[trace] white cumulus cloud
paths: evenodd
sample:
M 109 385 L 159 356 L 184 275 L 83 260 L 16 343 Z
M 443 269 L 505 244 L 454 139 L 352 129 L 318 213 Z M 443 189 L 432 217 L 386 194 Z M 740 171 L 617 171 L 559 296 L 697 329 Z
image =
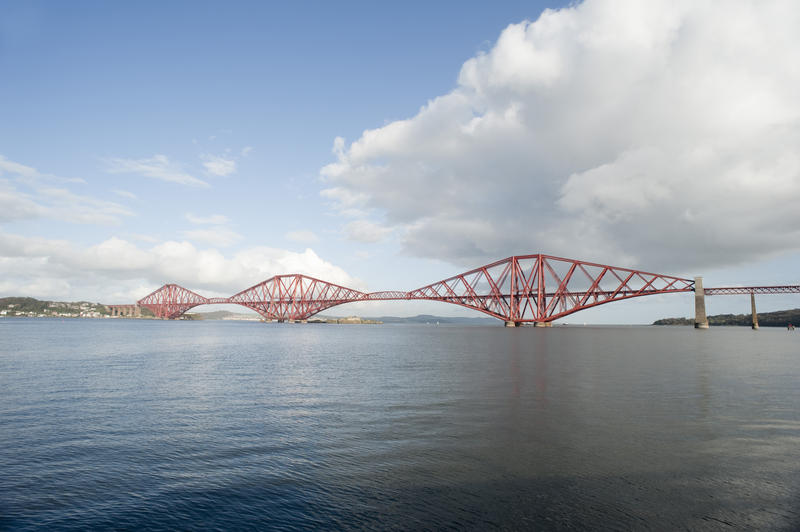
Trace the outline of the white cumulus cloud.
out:
M 304 244 L 309 244 L 318 242 L 319 240 L 318 236 L 313 232 L 309 230 L 303 229 L 301 230 L 297 230 L 291 231 L 285 234 L 285 238 L 288 240 Z
M 336 161 L 321 169 L 327 188 L 323 193 L 342 212 L 380 212 L 384 230 L 398 229 L 407 252 L 470 266 L 514 253 L 542 252 L 677 272 L 758 258 L 800 247 L 800 73 L 795 64 L 800 56 L 800 4 L 787 0 L 745 1 L 689 1 L 590 0 L 559 10 L 547 10 L 535 21 L 509 25 L 491 48 L 464 62 L 455 89 L 426 103 L 415 116 L 366 131 L 351 144 L 335 140 Z M 381 235 L 365 224 L 354 222 L 347 230 L 353 236 Z
M 186 219 L 194 224 L 199 224 L 220 225 L 228 223 L 229 219 L 225 215 L 217 214 L 210 215 L 205 217 L 201 216 L 197 216 L 191 213 L 186 213 Z
M 184 171 L 180 164 L 175 163 L 169 160 L 167 156 L 160 154 L 156 154 L 151 158 L 137 159 L 115 158 L 109 158 L 105 160 L 106 166 L 106 170 L 111 173 L 123 173 L 136 174 L 173 183 L 202 187 L 209 187 L 208 183 L 197 178 Z
M 5 222 L 43 217 L 47 215 L 47 209 L 35 201 L 27 194 L 19 191 L 8 183 L 0 179 L 0 223 Z
M 1 155 L 0 156 L 0 175 L 7 173 L 14 174 L 26 177 L 35 177 L 39 175 L 38 171 L 35 168 L 12 161 Z
M 345 225 L 344 230 L 348 238 L 360 242 L 369 243 L 373 243 L 381 241 L 392 231 L 391 229 L 371 221 L 370 220 L 355 220 Z
M 243 236 L 226 226 L 230 221 L 227 216 L 220 214 L 215 214 L 203 217 L 187 213 L 186 216 L 187 220 L 196 225 L 202 225 L 206 227 L 181 232 L 184 237 L 192 241 L 210 245 L 216 247 L 228 247 L 242 240 Z
M 212 175 L 225 177 L 235 173 L 237 168 L 235 160 L 219 156 L 209 155 L 202 156 L 203 163 L 202 163 L 206 170 L 206 172 Z
M 66 189 L 49 187 L 37 190 L 40 199 L 47 205 L 47 216 L 57 219 L 75 223 L 92 224 L 118 224 L 121 216 L 129 216 L 133 213 L 126 208 L 116 203 L 88 196 L 76 194 Z
M 116 189 L 118 190 L 114 190 L 114 193 L 119 196 L 127 199 L 134 200 L 138 199 L 137 195 L 129 191 L 120 189 Z
M 234 231 L 224 227 L 210 227 L 212 228 L 189 230 L 183 232 L 183 236 L 193 241 L 211 245 L 215 247 L 228 247 L 242 240 L 242 236 Z
M 60 185 L 69 182 L 82 182 L 82 180 L 68 179 L 41 173 L 35 169 L 0 156 L 0 174 L 6 174 L 12 179 L 0 178 L 0 223 L 41 218 L 46 218 L 82 224 L 118 224 L 122 216 L 132 216 L 132 212 L 119 204 L 99 198 L 82 194 L 78 194 L 60 186 L 53 186 L 54 181 Z

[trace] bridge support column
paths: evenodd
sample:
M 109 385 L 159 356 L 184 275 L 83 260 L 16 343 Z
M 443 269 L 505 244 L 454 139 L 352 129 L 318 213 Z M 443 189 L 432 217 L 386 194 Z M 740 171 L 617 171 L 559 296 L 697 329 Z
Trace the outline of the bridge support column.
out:
M 505 321 L 505 327 L 519 327 L 520 325 L 520 323 L 519 322 L 509 321 Z
M 695 320 L 694 327 L 697 329 L 708 329 L 709 325 L 706 313 L 704 293 L 702 277 L 698 275 L 695 279 Z
M 534 322 L 534 326 L 537 327 L 552 327 L 552 323 L 550 322 Z
M 751 301 L 752 323 L 752 330 L 758 330 L 759 327 L 756 308 L 754 294 L 755 293 L 751 292 Z

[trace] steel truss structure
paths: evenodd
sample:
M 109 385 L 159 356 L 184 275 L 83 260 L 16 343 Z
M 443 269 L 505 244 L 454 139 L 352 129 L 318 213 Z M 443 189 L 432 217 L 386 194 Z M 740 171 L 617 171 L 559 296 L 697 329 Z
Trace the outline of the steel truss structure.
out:
M 743 287 L 724 287 L 704 288 L 705 295 L 738 295 L 761 294 L 775 294 L 800 293 L 800 286 L 796 285 L 785 285 L 781 286 L 765 286 Z
M 647 295 L 693 291 L 693 280 L 539 254 L 510 257 L 410 292 L 408 299 L 424 299 L 447 302 L 478 310 L 499 319 L 515 323 L 548 322 L 587 308 L 614 301 Z
M 512 324 L 549 322 L 579 311 L 606 303 L 643 296 L 694 291 L 694 280 L 540 254 L 510 257 L 408 292 L 399 291 L 363 292 L 300 274 L 277 275 L 227 298 L 207 298 L 174 284 L 167 284 L 140 300 L 138 304 L 149 309 L 159 318 L 174 319 L 197 305 L 217 303 L 238 304 L 254 310 L 266 319 L 282 321 L 301 321 L 331 307 L 351 302 L 386 300 L 428 300 L 445 302 L 476 310 Z M 766 287 L 706 288 L 705 294 L 800 293 L 800 286 Z
M 163 318 L 173 319 L 178 317 L 193 307 L 204 304 L 208 304 L 210 300 L 196 293 L 175 284 L 166 284 L 157 290 L 146 296 L 137 302 L 137 305 L 150 309 L 156 317 Z
M 283 320 L 303 320 L 333 306 L 364 299 L 365 293 L 300 274 L 276 276 L 240 292 L 229 298 L 229 303 L 236 303 L 252 309 L 268 319 Z

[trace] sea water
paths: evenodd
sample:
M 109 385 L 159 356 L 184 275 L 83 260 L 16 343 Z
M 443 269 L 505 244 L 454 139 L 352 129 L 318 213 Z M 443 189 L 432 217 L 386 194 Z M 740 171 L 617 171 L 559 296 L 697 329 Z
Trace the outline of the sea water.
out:
M 510 328 L 492 326 L 275 324 L 222 321 L 0 319 L 0 529 L 53 529 L 395 529 L 800 529 L 800 333 L 777 329 L 714 328 L 703 332 L 686 327 L 598 327 Z

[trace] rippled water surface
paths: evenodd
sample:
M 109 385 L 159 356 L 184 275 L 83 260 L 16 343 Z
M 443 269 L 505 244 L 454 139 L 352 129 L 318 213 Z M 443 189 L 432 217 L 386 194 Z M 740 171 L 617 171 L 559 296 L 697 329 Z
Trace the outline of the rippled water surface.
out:
M 207 529 L 266 528 L 290 530 L 325 529 L 678 529 L 800 529 L 800 332 L 719 328 L 699 332 L 689 328 L 623 327 L 534 328 L 261 324 L 257 323 L 1 319 L 0 324 L 0 529 Z

